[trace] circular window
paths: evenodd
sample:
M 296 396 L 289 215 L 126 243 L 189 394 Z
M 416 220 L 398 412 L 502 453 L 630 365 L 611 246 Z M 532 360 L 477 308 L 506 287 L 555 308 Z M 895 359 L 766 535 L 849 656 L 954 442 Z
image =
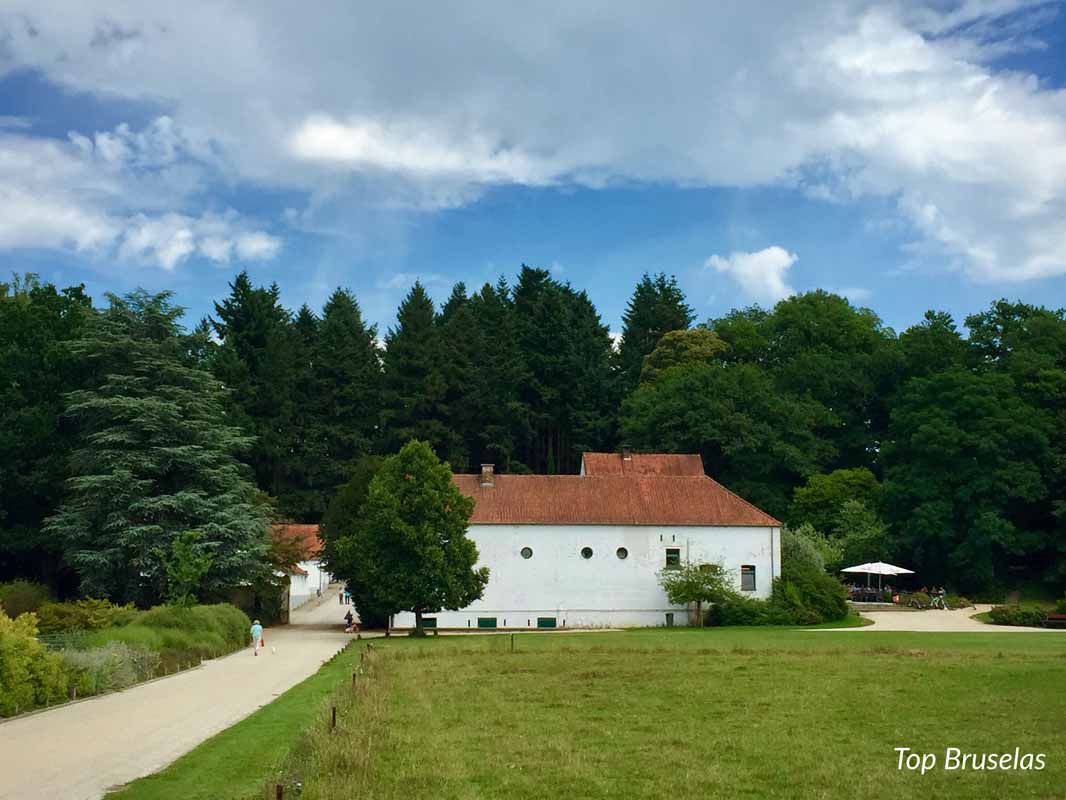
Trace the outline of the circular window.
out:
M 520 552 L 521 556 L 525 559 L 529 559 L 532 557 L 533 553 L 532 549 L 528 546 L 522 548 Z
M 593 549 L 589 547 L 585 547 L 581 549 L 581 554 L 584 559 L 590 559 L 593 555 Z
M 616 554 L 619 559 L 622 560 L 626 559 L 628 556 L 628 549 L 624 547 L 620 547 L 616 550 Z

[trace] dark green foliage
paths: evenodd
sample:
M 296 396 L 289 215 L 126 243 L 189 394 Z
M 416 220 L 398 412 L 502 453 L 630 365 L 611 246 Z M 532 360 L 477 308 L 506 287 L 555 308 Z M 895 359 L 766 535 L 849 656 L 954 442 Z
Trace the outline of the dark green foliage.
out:
M 487 568 L 474 569 L 478 556 L 476 546 L 466 535 L 469 517 L 473 509 L 473 501 L 459 492 L 452 480 L 450 469 L 437 458 L 428 443 L 413 441 L 405 445 L 398 454 L 385 460 L 371 482 L 364 510 L 365 523 L 351 539 L 352 562 L 360 570 L 349 582 L 354 595 L 370 598 L 370 608 L 391 613 L 406 610 L 416 614 L 416 629 L 420 631 L 422 614 L 464 607 L 480 597 L 489 578 Z
M 705 604 L 720 603 L 733 596 L 732 582 L 730 576 L 721 565 L 709 563 L 700 564 L 686 563 L 676 568 L 663 569 L 659 574 L 658 580 L 671 603 L 679 605 L 695 604 L 697 623 L 701 627 L 704 621 L 703 608 Z
M 891 437 L 885 448 L 885 501 L 896 536 L 895 550 L 929 581 L 967 587 L 982 587 L 1003 576 L 1013 557 L 1046 547 L 1042 537 L 1018 524 L 1048 500 L 1046 475 L 1051 427 L 1049 416 L 1020 399 L 1008 375 L 954 370 L 911 380 L 901 392 L 892 415 Z
M 68 588 L 69 577 L 61 562 L 61 549 L 51 537 L 41 534 L 42 521 L 57 508 L 63 493 L 67 462 L 73 443 L 73 427 L 63 418 L 64 394 L 81 386 L 86 371 L 84 363 L 67 346 L 78 337 L 94 312 L 82 285 L 60 291 L 50 284 L 42 285 L 34 274 L 0 285 L 0 578 L 22 576 Z
M 210 552 L 203 547 L 202 535 L 195 531 L 184 531 L 172 540 L 170 556 L 164 562 L 166 573 L 166 597 L 168 602 L 175 605 L 188 607 L 196 604 L 203 580 L 210 570 L 213 558 Z
M 786 526 L 781 530 L 781 556 L 782 564 L 788 563 L 794 569 L 808 569 L 818 571 L 825 571 L 825 557 L 812 537 L 818 533 L 809 527 L 793 528 Z
M 139 291 L 124 298 L 111 296 L 110 308 L 96 316 L 71 349 L 91 370 L 90 387 L 68 394 L 67 416 L 79 427 L 78 447 L 72 455 L 67 497 L 56 515 L 49 519 L 45 530 L 61 543 L 87 594 L 125 601 L 149 602 L 162 596 L 171 543 L 182 532 L 196 530 L 202 537 L 199 546 L 213 561 L 200 587 L 205 591 L 216 591 L 254 577 L 262 568 L 269 514 L 235 457 L 251 442 L 226 422 L 221 391 L 211 376 L 190 362 L 186 340 L 176 326 L 182 310 L 171 305 L 167 292 L 156 296 Z
M 730 364 L 726 365 L 678 367 L 664 372 L 653 384 L 642 384 L 623 405 L 622 430 L 626 441 L 639 448 L 658 452 L 699 453 L 708 473 L 745 498 L 775 515 L 784 516 L 793 487 L 825 466 L 834 455 L 833 447 L 816 433 L 826 423 L 827 413 L 821 404 L 804 398 L 782 396 L 766 372 L 752 364 Z
M 782 577 L 774 581 L 774 598 L 771 602 L 790 609 L 798 624 L 814 624 L 843 619 L 847 614 L 847 594 L 842 584 L 834 577 L 810 568 L 786 569 L 783 564 Z
M 1037 627 L 1042 627 L 1047 619 L 1047 612 L 1041 607 L 1020 605 L 1007 605 L 1003 606 L 996 606 L 991 609 L 990 616 L 993 623 L 1000 625 Z
M 651 278 L 646 272 L 635 288 L 622 317 L 622 334 L 618 349 L 617 360 L 623 396 L 633 390 L 640 381 L 646 358 L 653 352 L 664 335 L 670 332 L 689 328 L 695 317 L 692 309 L 685 301 L 685 297 L 673 276 L 669 277 L 662 273 Z
M 26 580 L 16 580 L 0 584 L 0 606 L 7 615 L 13 619 L 24 613 L 37 611 L 40 607 L 51 599 L 51 592 L 47 586 Z
M 838 525 L 841 510 L 846 501 L 858 501 L 874 511 L 880 507 L 882 488 L 873 473 L 865 467 L 836 470 L 830 473 L 812 475 L 803 486 L 796 488 L 788 513 L 788 522 L 793 525 L 810 524 L 817 530 L 824 533 L 832 532 Z

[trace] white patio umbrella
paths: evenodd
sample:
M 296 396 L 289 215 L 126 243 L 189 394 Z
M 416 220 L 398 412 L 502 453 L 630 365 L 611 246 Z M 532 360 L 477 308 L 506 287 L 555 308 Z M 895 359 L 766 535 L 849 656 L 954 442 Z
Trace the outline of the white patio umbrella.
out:
M 914 574 L 912 570 L 900 567 L 883 562 L 870 562 L 847 568 L 841 570 L 841 572 L 848 573 L 866 573 L 868 576 L 868 586 L 870 581 L 869 576 L 875 574 L 879 575 L 879 590 L 881 587 L 881 576 L 888 575 Z

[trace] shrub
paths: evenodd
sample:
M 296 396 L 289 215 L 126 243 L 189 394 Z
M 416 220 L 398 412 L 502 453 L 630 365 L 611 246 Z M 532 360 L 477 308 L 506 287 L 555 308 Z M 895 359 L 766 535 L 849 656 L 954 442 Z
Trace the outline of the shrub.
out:
M 45 603 L 38 611 L 39 629 L 42 634 L 53 634 L 78 630 L 91 631 L 126 625 L 135 620 L 140 613 L 132 605 L 118 606 L 105 599 L 90 598 L 66 603 Z
M 123 642 L 111 641 L 100 647 L 87 650 L 66 651 L 62 653 L 64 663 L 79 694 L 85 696 L 123 689 L 155 676 L 160 666 L 160 655 L 140 646 L 131 646 Z
M 812 617 L 818 616 L 818 623 L 842 619 L 848 615 L 847 592 L 839 581 L 825 573 L 812 570 L 795 570 L 783 575 L 781 582 L 793 585 L 798 593 L 802 606 L 813 613 Z M 814 624 L 804 622 L 800 624 Z
M 1066 597 L 1058 600 L 1056 604 L 1055 613 L 1060 614 L 1066 614 Z
M 0 716 L 10 716 L 65 699 L 68 689 L 68 680 L 59 655 L 48 651 L 37 639 L 36 616 L 28 612 L 13 620 L 0 613 Z
M 0 583 L 0 605 L 10 618 L 14 619 L 24 613 L 37 611 L 41 605 L 51 600 L 50 590 L 44 585 L 25 580 L 14 580 L 6 583 Z
M 931 598 L 929 594 L 922 592 L 916 592 L 911 594 L 907 605 L 915 604 L 920 608 L 928 608 L 931 603 Z
M 1042 627 L 1046 619 L 1047 615 L 1043 609 L 1035 606 L 1011 605 L 993 607 L 990 614 L 993 623 L 1001 625 L 1037 627 Z
M 973 605 L 970 600 L 966 597 L 953 594 L 947 594 L 944 598 L 944 604 L 949 609 L 971 608 Z

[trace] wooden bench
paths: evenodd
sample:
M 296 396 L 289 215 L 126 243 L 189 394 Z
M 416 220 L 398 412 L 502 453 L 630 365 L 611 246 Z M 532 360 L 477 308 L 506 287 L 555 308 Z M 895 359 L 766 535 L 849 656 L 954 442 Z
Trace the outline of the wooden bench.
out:
M 1052 628 L 1066 628 L 1066 614 L 1050 613 L 1046 616 L 1045 627 Z

